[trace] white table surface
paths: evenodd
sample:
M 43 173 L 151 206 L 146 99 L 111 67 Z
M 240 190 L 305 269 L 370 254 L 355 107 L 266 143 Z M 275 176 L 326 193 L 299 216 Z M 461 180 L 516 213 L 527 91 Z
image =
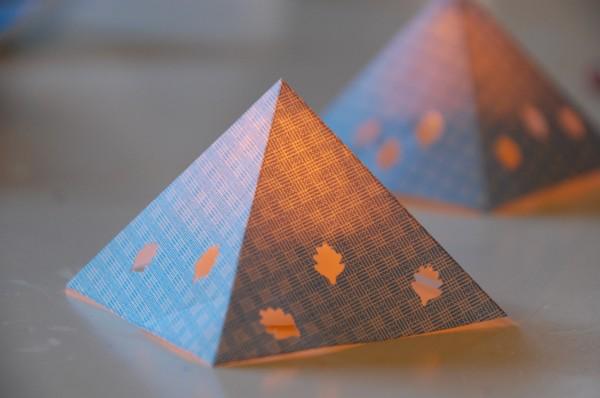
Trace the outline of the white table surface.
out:
M 410 338 L 368 345 L 326 356 L 243 368 L 209 369 L 188 363 L 144 338 L 138 330 L 108 314 L 67 300 L 62 291 L 69 278 L 279 77 L 285 77 L 318 111 L 419 8 L 421 1 L 359 1 L 225 0 L 213 1 L 105 0 L 69 2 L 55 19 L 56 25 L 0 59 L 0 393 L 7 397 L 330 397 L 507 397 L 596 397 L 600 395 L 600 217 L 590 215 L 516 218 L 465 217 L 416 211 L 415 215 L 514 320 L 513 326 Z M 599 125 L 600 97 L 587 88 L 584 78 L 586 65 L 600 60 L 600 4 L 595 0 L 506 0 L 485 2 Z

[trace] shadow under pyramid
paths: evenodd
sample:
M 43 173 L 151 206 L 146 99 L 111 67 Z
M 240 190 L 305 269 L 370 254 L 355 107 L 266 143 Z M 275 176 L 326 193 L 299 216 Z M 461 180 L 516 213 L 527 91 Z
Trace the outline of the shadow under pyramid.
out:
M 379 179 L 404 202 L 476 210 L 506 212 L 531 212 L 572 207 L 574 203 L 593 204 L 600 210 L 600 137 L 591 124 L 508 34 L 475 1 L 461 0 L 435 0 L 411 21 L 355 79 L 326 110 L 324 120 Z
M 375 178 L 285 82 L 279 81 L 71 280 L 67 286 L 69 294 L 98 304 L 155 336 L 181 354 L 186 353 L 214 365 L 318 348 L 370 342 L 438 331 L 505 317 L 504 312 Z

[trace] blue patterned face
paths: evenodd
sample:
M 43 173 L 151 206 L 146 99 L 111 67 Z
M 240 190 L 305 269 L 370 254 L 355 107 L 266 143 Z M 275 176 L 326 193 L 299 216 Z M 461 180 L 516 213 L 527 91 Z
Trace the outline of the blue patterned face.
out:
M 277 83 L 225 133 L 193 163 L 69 282 L 68 287 L 103 305 L 128 321 L 212 363 L 227 308 L 240 250 L 279 90 Z M 200 278 L 195 274 L 197 265 L 211 247 L 217 252 L 208 255 L 214 260 L 208 274 Z
M 417 197 L 452 203 L 467 207 L 489 210 L 525 195 L 600 167 L 600 139 L 586 120 L 579 115 L 555 87 L 489 16 L 471 2 L 454 0 L 433 1 L 405 30 L 396 37 L 326 110 L 324 120 L 391 192 L 400 196 Z

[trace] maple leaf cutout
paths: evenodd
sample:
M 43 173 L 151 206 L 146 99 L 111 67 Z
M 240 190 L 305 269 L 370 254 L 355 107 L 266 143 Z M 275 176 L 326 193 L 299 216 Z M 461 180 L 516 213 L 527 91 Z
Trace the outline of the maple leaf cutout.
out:
M 426 265 L 418 268 L 414 276 L 415 280 L 410 285 L 420 298 L 423 306 L 427 305 L 429 301 L 440 296 L 442 292 L 440 288 L 443 282 L 439 277 L 439 272 L 435 271 L 431 265 Z
M 193 282 L 197 282 L 198 280 L 207 276 L 210 272 L 214 264 L 219 253 L 219 245 L 213 245 L 204 252 L 200 258 L 196 261 L 195 266 Z
M 337 277 L 345 270 L 345 266 L 341 261 L 342 256 L 333 249 L 325 242 L 321 246 L 316 248 L 317 254 L 313 256 L 316 263 L 314 269 L 328 280 L 330 284 L 335 285 L 337 281 Z
M 296 326 L 293 316 L 284 312 L 281 308 L 268 308 L 259 312 L 261 318 L 260 323 L 265 327 L 265 331 L 273 336 L 276 340 L 281 340 L 293 337 L 300 337 L 300 332 Z

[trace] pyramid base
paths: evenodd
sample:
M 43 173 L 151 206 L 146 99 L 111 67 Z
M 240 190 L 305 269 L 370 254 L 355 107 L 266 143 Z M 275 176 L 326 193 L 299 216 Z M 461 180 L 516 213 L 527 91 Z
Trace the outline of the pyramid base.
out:
M 283 361 L 298 360 L 308 359 L 339 352 L 358 347 L 371 343 L 384 342 L 384 341 L 374 341 L 369 343 L 360 343 L 316 348 L 295 352 L 272 355 L 264 357 L 229 362 L 218 365 L 222 367 L 232 367 L 260 365 Z M 479 322 L 458 327 L 409 336 L 402 337 L 395 339 L 385 341 L 393 341 L 404 339 L 436 335 L 468 332 L 507 327 L 511 327 L 516 325 L 514 321 L 507 317 Z
M 361 346 L 368 343 L 359 343 L 315 348 L 296 352 L 279 354 L 263 357 L 237 361 L 232 361 L 216 365 L 220 367 L 233 367 L 258 365 L 289 360 L 301 360 L 334 353 Z M 185 350 L 154 334 L 142 328 L 137 327 L 149 341 L 161 346 L 185 361 L 206 367 L 211 367 L 210 364 L 190 351 Z M 410 336 L 404 337 L 400 339 L 441 334 L 462 332 L 496 328 L 514 326 L 514 322 L 507 317 L 505 317 L 463 326 Z M 65 289 L 65 295 L 70 298 L 77 300 L 92 307 L 105 311 L 121 319 L 118 315 L 106 307 L 72 289 Z
M 141 331 L 142 335 L 152 342 L 161 346 L 182 359 L 188 362 L 204 366 L 210 367 L 210 364 L 190 351 L 185 350 L 173 344 L 161 337 L 154 334 L 149 331 L 139 327 L 136 327 Z M 123 319 L 108 308 L 72 289 L 67 288 L 65 291 L 65 295 L 69 298 L 77 300 L 87 305 L 107 312 L 121 319 Z
M 418 197 L 400 194 L 396 194 L 395 197 L 404 207 L 419 209 L 443 213 L 452 213 L 472 216 L 480 214 L 480 210 L 446 202 Z
M 593 213 L 600 214 L 600 170 L 586 174 L 524 196 L 506 203 L 491 210 L 491 213 L 503 215 L 524 215 L 570 213 Z M 399 202 L 406 207 L 444 213 L 450 213 L 474 216 L 484 211 L 459 205 L 436 200 L 398 194 L 395 196 Z
M 500 206 L 494 209 L 494 213 L 505 215 L 546 214 L 571 213 L 583 213 L 581 214 L 593 213 L 600 214 L 600 171 L 595 171 L 585 175 L 571 179 L 548 188 L 529 194 Z

